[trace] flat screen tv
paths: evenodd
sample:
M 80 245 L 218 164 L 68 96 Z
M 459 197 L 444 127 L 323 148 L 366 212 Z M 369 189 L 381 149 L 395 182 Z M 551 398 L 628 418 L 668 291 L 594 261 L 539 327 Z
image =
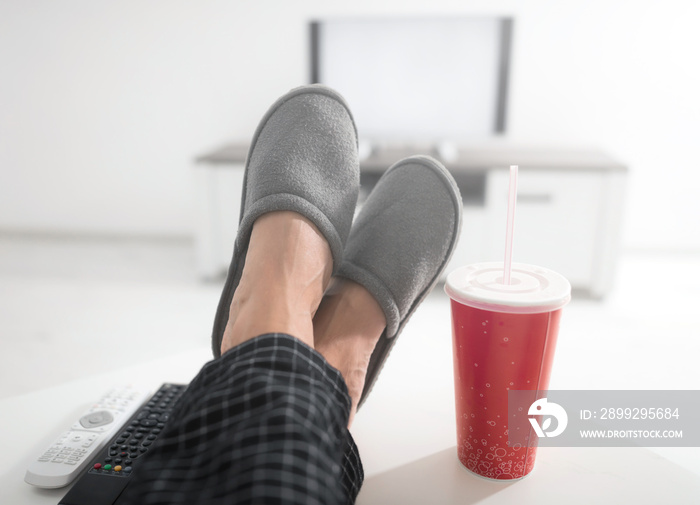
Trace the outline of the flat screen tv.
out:
M 507 99 L 513 19 L 500 17 L 472 17 L 456 16 L 447 18 L 421 18 L 331 19 L 315 20 L 310 23 L 310 82 L 327 84 L 341 92 L 349 102 L 356 120 L 361 139 L 373 143 L 459 143 L 496 136 L 506 131 Z

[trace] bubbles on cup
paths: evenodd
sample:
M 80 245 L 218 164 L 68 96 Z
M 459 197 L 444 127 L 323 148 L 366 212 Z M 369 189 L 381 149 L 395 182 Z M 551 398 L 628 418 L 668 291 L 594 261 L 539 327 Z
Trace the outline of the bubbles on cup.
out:
M 458 447 L 458 458 L 462 461 L 465 459 L 467 452 L 464 447 Z
M 474 366 L 477 367 L 478 367 L 478 363 L 474 363 Z
M 513 462 L 511 461 L 504 461 L 506 462 L 499 463 L 498 467 L 504 472 L 503 477 L 506 478 L 513 478 L 511 474 L 512 470 Z
M 488 389 L 489 388 L 491 387 L 490 383 L 486 383 L 485 385 Z
M 487 421 L 487 424 L 491 425 L 490 426 L 494 427 L 496 426 L 496 422 L 494 421 Z
M 508 342 L 509 340 L 509 338 L 508 337 L 504 337 L 503 340 L 504 342 Z

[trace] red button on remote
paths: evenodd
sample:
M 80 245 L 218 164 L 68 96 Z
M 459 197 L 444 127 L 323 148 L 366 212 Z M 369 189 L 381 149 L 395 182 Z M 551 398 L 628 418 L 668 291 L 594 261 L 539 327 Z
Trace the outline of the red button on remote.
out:
M 97 463 L 94 465 L 94 469 L 99 469 L 103 466 L 99 463 Z

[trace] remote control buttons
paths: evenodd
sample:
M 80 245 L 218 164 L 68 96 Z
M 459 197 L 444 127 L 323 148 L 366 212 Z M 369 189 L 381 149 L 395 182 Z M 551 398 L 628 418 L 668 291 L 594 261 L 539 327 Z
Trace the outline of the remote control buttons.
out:
M 90 469 L 91 473 L 114 477 L 129 477 L 133 471 L 133 464 L 138 465 L 138 461 L 152 448 L 170 415 L 170 411 L 185 388 L 174 388 L 166 386 L 145 405 L 141 409 L 114 438 L 110 446 L 106 450 L 100 464 Z M 166 395 L 165 391 L 169 391 Z
M 79 421 L 81 425 L 86 428 L 94 428 L 108 424 L 112 422 L 114 418 L 110 412 L 106 411 L 98 411 L 82 416 Z
M 125 469 L 120 464 L 116 464 L 113 466 L 108 463 L 105 464 L 97 463 L 93 465 L 93 469 L 99 471 L 99 473 L 107 472 L 108 474 L 110 470 L 116 472 L 120 472 Z M 110 460 L 107 457 L 106 460 Z M 114 462 L 117 463 L 117 461 Z

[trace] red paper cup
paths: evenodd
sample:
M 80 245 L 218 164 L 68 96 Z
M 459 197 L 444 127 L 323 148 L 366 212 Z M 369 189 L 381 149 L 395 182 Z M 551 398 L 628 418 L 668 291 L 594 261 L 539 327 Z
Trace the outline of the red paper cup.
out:
M 494 262 L 469 265 L 458 269 L 448 275 L 445 290 L 451 298 L 457 427 L 458 455 L 460 462 L 470 471 L 484 478 L 502 480 L 520 479 L 529 474 L 534 467 L 536 446 L 508 446 L 508 390 L 547 390 L 562 309 L 570 299 L 571 286 L 563 276 L 545 268 L 513 263 L 510 285 L 503 285 L 503 264 Z

